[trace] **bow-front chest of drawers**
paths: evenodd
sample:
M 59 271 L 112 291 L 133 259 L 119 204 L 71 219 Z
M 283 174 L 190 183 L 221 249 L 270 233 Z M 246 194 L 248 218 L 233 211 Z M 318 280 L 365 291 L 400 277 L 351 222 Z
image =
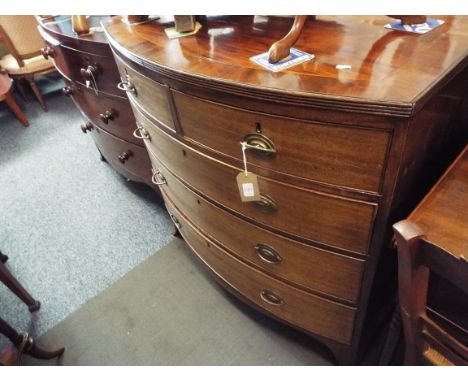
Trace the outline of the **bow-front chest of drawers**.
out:
M 262 52 L 287 32 L 292 21 L 282 18 L 241 16 L 204 18 L 202 29 L 194 36 L 169 41 L 163 29 L 172 25 L 164 20 L 129 27 L 117 17 L 104 25 L 139 128 L 152 162 L 154 183 L 158 184 L 175 225 L 195 254 L 220 283 L 252 306 L 317 338 L 331 349 L 340 363 L 355 363 L 365 343 L 364 334 L 380 323 L 381 313 L 391 306 L 390 293 L 395 280 L 393 257 L 390 253 L 391 224 L 406 213 L 416 201 L 425 170 L 440 153 L 456 151 L 466 119 L 467 18 L 446 18 L 445 25 L 425 36 L 411 36 L 385 30 L 386 17 L 320 17 L 306 25 L 296 48 L 316 54 L 316 59 L 279 73 L 268 72 L 250 61 L 250 57 Z M 246 151 L 248 170 L 257 174 L 261 201 L 242 203 L 235 178 L 244 169 L 240 141 L 255 147 Z M 348 65 L 346 70 L 337 69 L 341 63 Z
M 143 142 L 135 137 L 133 133 L 137 128 L 133 114 L 125 91 L 117 88 L 120 76 L 110 48 L 100 25 L 101 21 L 110 17 L 92 16 L 88 18 L 92 33 L 88 35 L 79 36 L 74 33 L 72 29 L 70 16 L 58 16 L 51 19 L 39 20 L 39 30 L 47 45 L 43 50 L 44 56 L 53 58 L 56 67 L 63 77 L 67 85 L 63 90 L 64 94 L 71 97 L 76 105 L 83 115 L 86 121 L 81 127 L 82 132 L 91 135 L 101 155 L 111 166 L 128 179 L 152 185 L 151 178 L 151 164 Z

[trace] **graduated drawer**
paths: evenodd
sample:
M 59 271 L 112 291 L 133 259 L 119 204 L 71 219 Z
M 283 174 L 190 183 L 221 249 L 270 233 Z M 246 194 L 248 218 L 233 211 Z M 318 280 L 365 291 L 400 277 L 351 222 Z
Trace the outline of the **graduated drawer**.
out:
M 93 90 L 78 84 L 73 84 L 66 80 L 68 87 L 71 91 L 71 95 L 75 103 L 90 120 L 96 125 L 110 133 L 118 137 L 141 146 L 143 146 L 142 141 L 134 136 L 133 133 L 137 126 L 133 112 L 128 99 L 114 96 L 110 96 L 103 93 L 96 94 Z
M 284 283 L 254 268 L 247 265 L 229 254 L 206 237 L 178 212 L 171 203 L 166 203 L 167 208 L 178 226 L 183 237 L 194 252 L 213 272 L 238 293 L 254 304 L 269 312 L 280 319 L 305 330 L 341 343 L 349 344 L 352 337 L 356 309 L 318 297 Z
M 276 150 L 276 155 L 258 150 L 247 150 L 247 157 L 250 164 L 277 172 L 328 184 L 379 193 L 386 163 L 387 152 L 391 137 L 390 132 L 385 130 L 319 123 L 258 113 L 232 107 L 204 100 L 173 90 L 173 96 L 184 137 L 220 153 L 242 160 L 240 141 L 246 141 L 254 145 L 260 144 L 267 148 Z
M 278 230 L 328 245 L 365 255 L 367 252 L 377 205 L 373 203 L 369 203 L 318 192 L 290 185 L 259 176 L 258 181 L 263 202 L 241 203 L 236 178 L 241 169 L 231 166 L 202 154 L 168 135 L 155 126 L 138 112 L 136 118 L 147 131 L 152 140 L 145 140 L 155 167 L 158 159 L 176 175 L 200 193 L 232 210 L 258 222 Z
M 110 134 L 95 126 L 89 132 L 92 136 L 100 152 L 110 165 L 116 169 L 120 173 L 132 180 L 151 184 L 151 164 L 147 152 L 145 148 L 120 139 Z
M 121 88 L 131 89 L 126 92 L 129 98 L 149 115 L 160 123 L 175 131 L 175 128 L 168 98 L 169 92 L 167 87 L 145 76 L 124 63 L 117 55 L 114 55 L 115 59 L 117 65 L 122 79 L 126 81 Z
M 261 228 L 233 215 L 218 207 L 191 191 L 161 165 L 157 167 L 166 180 L 166 184 L 162 186 L 163 195 L 167 195 L 180 211 L 192 221 L 202 232 L 222 245 L 237 256 L 250 263 L 273 275 L 313 291 L 317 291 L 346 300 L 352 303 L 357 303 L 359 296 L 364 265 L 364 261 L 327 251 L 292 240 Z
M 70 79 L 85 85 L 88 80 L 93 87 L 97 86 L 98 91 L 120 96 L 124 94 L 116 87 L 120 79 L 119 72 L 112 56 L 110 49 L 106 49 L 107 55 L 97 55 L 78 50 L 62 45 L 55 45 L 48 41 L 45 42 L 53 49 L 51 55 L 54 59 L 55 65 L 61 73 Z M 92 77 L 88 74 L 92 71 Z

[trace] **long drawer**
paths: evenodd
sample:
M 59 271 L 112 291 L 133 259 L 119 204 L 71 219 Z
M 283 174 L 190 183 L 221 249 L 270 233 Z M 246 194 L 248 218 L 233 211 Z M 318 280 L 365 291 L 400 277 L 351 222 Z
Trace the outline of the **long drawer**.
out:
M 289 323 L 308 331 L 341 343 L 349 344 L 352 337 L 356 309 L 318 297 L 279 281 L 247 265 L 229 254 L 206 237 L 177 211 L 171 203 L 167 202 L 166 206 L 179 226 L 179 230 L 187 243 L 201 260 L 217 275 L 239 293 L 256 305 L 271 313 L 275 316 Z
M 285 232 L 331 246 L 366 255 L 377 208 L 376 204 L 349 199 L 292 186 L 259 176 L 258 180 L 262 202 L 241 203 L 236 178 L 241 170 L 211 158 L 192 149 L 162 131 L 140 114 L 136 114 L 137 119 L 150 135 L 151 140 L 145 140 L 151 159 L 155 156 L 181 179 L 202 194 L 234 211 L 265 225 Z
M 133 100 L 143 109 L 160 123 L 175 131 L 175 127 L 170 105 L 168 100 L 169 92 L 167 87 L 147 77 L 128 66 L 115 54 L 115 61 L 120 72 L 121 77 L 127 81 L 127 87 L 132 90 L 127 92 L 129 98 Z
M 257 148 L 247 149 L 247 159 L 253 170 L 256 165 L 272 171 L 329 184 L 379 193 L 382 179 L 386 164 L 386 158 L 391 136 L 389 131 L 368 128 L 319 123 L 264 114 L 236 108 L 204 100 L 173 90 L 173 96 L 184 137 L 213 150 L 242 161 L 240 141 L 244 141 Z
M 365 261 L 327 251 L 292 240 L 268 231 L 235 216 L 216 206 L 187 188 L 161 164 L 157 163 L 160 170 L 159 177 L 164 177 L 166 184 L 161 186 L 164 196 L 168 196 L 185 216 L 189 216 L 191 220 L 202 232 L 221 244 L 237 256 L 250 263 L 275 276 L 313 291 L 317 291 L 346 300 L 352 303 L 357 303 Z M 158 159 L 153 158 L 153 164 Z
M 128 178 L 135 181 L 142 181 L 151 185 L 151 164 L 147 152 L 145 148 L 120 139 L 110 134 L 95 126 L 90 130 L 90 132 L 99 150 L 103 156 L 119 173 L 123 174 Z
M 134 136 L 133 133 L 136 128 L 136 123 L 134 115 L 128 99 L 114 96 L 110 96 L 103 93 L 96 94 L 93 89 L 89 89 L 84 86 L 66 81 L 67 85 L 71 88 L 71 95 L 75 103 L 92 122 L 104 130 L 118 137 L 131 142 L 142 147 L 143 145 L 142 141 Z

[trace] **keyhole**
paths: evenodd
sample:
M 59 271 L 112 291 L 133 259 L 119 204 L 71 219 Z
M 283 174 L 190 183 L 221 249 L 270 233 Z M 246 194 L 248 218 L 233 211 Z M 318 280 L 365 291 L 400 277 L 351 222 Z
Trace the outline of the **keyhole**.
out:
M 258 122 L 256 122 L 255 125 L 256 131 L 257 133 L 261 133 L 262 131 L 261 124 Z

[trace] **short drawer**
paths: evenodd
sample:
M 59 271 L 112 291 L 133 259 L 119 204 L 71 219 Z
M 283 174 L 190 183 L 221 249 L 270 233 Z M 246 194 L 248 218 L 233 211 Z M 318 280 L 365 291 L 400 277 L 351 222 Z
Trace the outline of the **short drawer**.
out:
M 120 79 L 119 72 L 112 56 L 110 48 L 105 50 L 109 55 L 97 55 L 70 48 L 64 45 L 55 45 L 46 40 L 48 46 L 53 50 L 50 55 L 54 58 L 55 65 L 60 72 L 68 78 L 85 85 L 88 80 L 91 87 L 99 91 L 114 95 L 123 96 L 122 92 L 116 87 Z
M 96 94 L 93 90 L 78 84 L 73 84 L 69 81 L 66 81 L 71 92 L 70 94 L 77 106 L 83 113 L 89 119 L 96 125 L 110 133 L 118 137 L 141 146 L 143 146 L 141 139 L 136 138 L 133 134 L 137 126 L 133 112 L 129 103 L 128 99 L 114 96 L 110 96 L 103 93 Z
M 236 177 L 242 170 L 231 166 L 202 154 L 166 134 L 138 113 L 137 119 L 150 135 L 151 140 L 145 140 L 154 166 L 160 161 L 176 175 L 200 193 L 228 208 L 267 226 L 320 243 L 366 255 L 377 208 L 377 204 L 350 199 L 297 187 L 258 176 L 258 180 L 262 201 L 243 203 L 240 199 Z
M 132 180 L 146 183 L 151 185 L 151 164 L 146 149 L 118 138 L 95 126 L 90 129 L 90 133 L 94 140 L 99 150 L 108 163 L 124 176 Z
M 189 246 L 208 268 L 236 291 L 254 304 L 269 312 L 280 319 L 307 331 L 344 344 L 350 344 L 352 336 L 356 309 L 318 297 L 284 283 L 249 266 L 229 254 L 206 237 L 177 211 L 169 202 L 167 208 L 178 226 L 179 230 Z
M 130 89 L 126 93 L 130 99 L 134 102 L 149 115 L 158 122 L 175 131 L 174 123 L 168 97 L 170 94 L 167 87 L 143 75 L 124 63 L 116 54 L 115 59 L 121 76 L 126 82 L 122 88 Z
M 337 186 L 379 193 L 386 164 L 386 157 L 391 138 L 391 132 L 383 130 L 312 122 L 253 112 L 203 100 L 173 90 L 173 97 L 184 137 L 207 148 L 242 161 L 241 140 L 261 148 L 247 150 L 247 159 L 253 170 L 258 166 L 276 172 Z
M 260 268 L 264 271 L 282 279 L 313 291 L 317 291 L 346 300 L 355 304 L 358 300 L 365 261 L 324 250 L 295 241 L 261 228 L 231 214 L 216 206 L 187 188 L 174 176 L 161 165 L 159 168 L 166 180 L 166 184 L 162 186 L 163 196 L 168 197 L 181 212 L 186 216 L 205 234 L 245 261 Z

